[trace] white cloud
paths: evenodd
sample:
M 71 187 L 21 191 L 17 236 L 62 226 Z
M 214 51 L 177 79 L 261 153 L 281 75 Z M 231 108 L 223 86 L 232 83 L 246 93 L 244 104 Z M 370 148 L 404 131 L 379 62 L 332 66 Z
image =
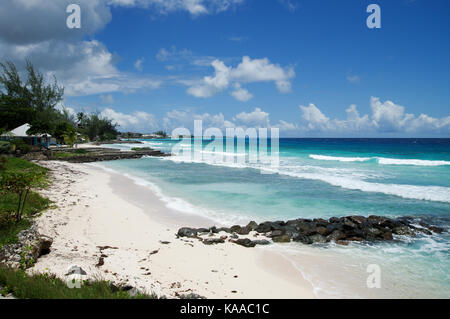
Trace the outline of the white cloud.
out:
M 141 72 L 143 71 L 143 64 L 145 61 L 145 59 L 143 58 L 141 58 L 137 60 L 134 64 L 135 69 Z
M 66 41 L 79 40 L 84 36 L 93 34 L 104 27 L 111 19 L 111 12 L 104 0 L 77 0 L 76 2 L 82 9 L 82 28 L 78 29 L 70 29 L 66 27 L 66 7 L 75 1 L 71 0 L 60 0 L 56 1 L 42 0 L 2 0 L 0 11 L 0 40 L 7 43 L 18 44 L 29 44 L 52 40 Z
M 239 124 L 244 124 L 244 126 L 249 127 L 253 127 L 257 128 L 262 127 L 269 128 L 270 124 L 269 113 L 262 111 L 260 108 L 256 107 L 253 111 L 248 113 L 244 112 L 242 112 L 236 115 L 233 119 L 235 121 Z
M 109 0 L 109 3 L 113 5 L 131 7 L 151 8 L 161 14 L 166 14 L 178 11 L 184 11 L 188 12 L 193 16 L 197 16 L 207 14 L 211 14 L 223 12 L 244 2 L 244 0 Z
M 285 6 L 290 12 L 294 12 L 297 11 L 298 7 L 299 6 L 297 1 L 291 0 L 278 0 L 281 4 Z
M 302 119 L 307 123 L 308 127 L 308 129 L 313 130 L 326 130 L 328 127 L 329 129 L 330 119 L 323 114 L 315 105 L 311 103 L 309 106 L 299 106 L 302 111 Z
M 152 132 L 158 128 L 158 123 L 155 118 L 153 114 L 148 113 L 140 111 L 136 111 L 130 114 L 121 113 L 116 111 L 111 108 L 105 108 L 100 114 L 100 116 L 108 118 L 112 120 L 120 126 L 121 131 L 148 132 Z
M 261 59 L 252 59 L 248 56 L 244 56 L 241 63 L 235 68 L 226 66 L 224 62 L 218 59 L 214 60 L 211 64 L 215 71 L 215 76 L 207 76 L 199 83 L 188 88 L 187 92 L 192 95 L 197 97 L 204 98 L 210 97 L 228 88 L 232 82 L 240 87 L 240 83 L 269 82 L 274 82 L 280 92 L 285 93 L 291 91 L 291 80 L 295 75 L 293 68 L 283 68 L 276 64 L 272 64 L 267 58 Z M 242 90 L 236 89 L 233 95 L 237 99 L 250 97 L 250 93 L 246 90 Z
M 351 83 L 355 84 L 360 82 L 361 81 L 361 77 L 357 75 L 347 75 L 347 77 L 346 78 L 349 83 Z
M 254 96 L 246 89 L 241 87 L 239 83 L 236 83 L 235 86 L 235 90 L 230 93 L 230 94 L 238 100 L 242 102 L 245 102 L 251 99 Z
M 413 114 L 405 113 L 405 107 L 388 100 L 383 102 L 378 97 L 371 97 L 370 102 L 372 113 L 371 115 L 360 116 L 356 106 L 351 104 L 346 110 L 347 118 L 343 120 L 339 119 L 331 119 L 324 114 L 320 109 L 313 104 L 306 106 L 300 106 L 303 125 L 299 127 L 299 132 L 304 133 L 310 132 L 315 133 L 350 135 L 359 134 L 369 134 L 373 136 L 381 136 L 384 134 L 404 135 L 409 134 L 450 134 L 450 116 L 437 119 L 423 113 L 417 117 Z
M 84 22 L 81 29 L 68 29 L 65 24 L 66 6 L 74 1 L 66 0 L 57 1 L 35 0 L 5 0 L 0 9 L 0 61 L 10 60 L 17 64 L 19 71 L 24 70 L 24 60 L 28 59 L 47 76 L 56 76 L 59 83 L 63 85 L 67 96 L 74 96 L 106 93 L 119 91 L 126 92 L 158 88 L 162 81 L 148 77 L 140 77 L 119 71 L 115 66 L 117 59 L 102 43 L 96 40 L 81 41 L 82 38 L 104 27 L 111 19 L 111 14 L 109 8 L 103 0 L 81 0 L 77 2 L 83 9 Z
M 102 103 L 107 104 L 112 104 L 114 103 L 114 99 L 112 95 L 110 94 L 106 95 L 100 95 L 100 100 L 101 98 Z

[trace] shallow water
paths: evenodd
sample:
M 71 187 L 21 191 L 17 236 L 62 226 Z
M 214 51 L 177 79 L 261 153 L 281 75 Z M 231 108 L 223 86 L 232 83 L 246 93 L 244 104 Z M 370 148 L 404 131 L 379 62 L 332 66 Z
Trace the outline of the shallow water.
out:
M 222 224 L 246 223 L 250 221 L 281 220 L 352 215 L 421 216 L 433 224 L 449 228 L 450 222 L 450 139 L 280 139 L 278 152 L 279 166 L 249 161 L 252 153 L 249 143 L 230 149 L 219 147 L 215 153 L 208 140 L 195 150 L 190 140 L 178 143 L 168 140 L 142 140 L 145 145 L 121 144 L 112 146 L 124 149 L 139 146 L 148 146 L 168 152 L 174 152 L 174 147 L 185 150 L 167 158 L 144 158 L 137 160 L 126 160 L 103 163 L 107 167 L 134 176 L 137 183 L 150 187 L 172 208 L 182 212 L 207 216 Z M 398 242 L 368 245 L 354 244 L 347 246 L 306 247 L 300 244 L 274 245 L 270 248 L 282 251 L 313 285 L 318 297 L 439 297 L 450 298 L 450 239 L 448 234 L 418 237 L 412 240 L 398 238 Z M 382 289 L 367 289 L 366 280 L 368 274 L 366 269 L 369 264 L 378 264 L 382 272 Z M 311 264 L 305 261 L 304 254 L 315 254 L 318 262 Z

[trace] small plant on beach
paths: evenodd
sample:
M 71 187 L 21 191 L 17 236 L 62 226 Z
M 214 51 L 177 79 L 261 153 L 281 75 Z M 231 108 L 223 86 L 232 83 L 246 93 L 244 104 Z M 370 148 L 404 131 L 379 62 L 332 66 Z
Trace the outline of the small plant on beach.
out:
M 22 218 L 27 199 L 31 189 L 34 187 L 44 186 L 45 182 L 45 174 L 41 171 L 28 169 L 28 170 L 8 172 L 0 176 L 0 190 L 7 193 L 13 193 L 18 194 L 19 198 L 15 215 L 16 222 L 20 222 Z

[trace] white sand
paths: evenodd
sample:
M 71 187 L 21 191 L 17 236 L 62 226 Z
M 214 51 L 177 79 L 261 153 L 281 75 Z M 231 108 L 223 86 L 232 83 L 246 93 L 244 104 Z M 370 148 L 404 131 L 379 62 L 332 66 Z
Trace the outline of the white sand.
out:
M 210 298 L 314 298 L 311 286 L 287 260 L 263 247 L 247 248 L 229 242 L 213 246 L 208 246 L 195 239 L 177 239 L 175 235 L 180 226 L 208 227 L 213 225 L 212 221 L 172 211 L 146 187 L 137 185 L 130 178 L 86 164 L 72 164 L 60 162 L 42 162 L 38 164 L 51 168 L 54 184 L 42 193 L 54 201 L 57 207 L 43 213 L 37 220 L 41 233 L 51 236 L 54 240 L 50 254 L 41 257 L 31 271 L 49 272 L 64 278 L 69 266 L 75 264 L 82 267 L 90 277 L 110 280 L 119 284 L 129 284 L 139 289 L 171 297 L 181 294 L 195 293 Z M 102 252 L 105 256 L 103 266 L 96 267 Z M 104 249 L 101 253 L 98 246 L 110 246 L 118 249 Z M 171 244 L 164 244 L 160 242 L 167 241 Z

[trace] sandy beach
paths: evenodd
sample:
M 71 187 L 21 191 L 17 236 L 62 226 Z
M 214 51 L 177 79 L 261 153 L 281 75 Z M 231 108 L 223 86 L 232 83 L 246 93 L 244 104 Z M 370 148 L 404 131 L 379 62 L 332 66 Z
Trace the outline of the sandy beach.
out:
M 184 214 L 171 210 L 148 188 L 137 184 L 130 178 L 94 165 L 50 161 L 38 163 L 51 169 L 53 184 L 41 193 L 54 201 L 54 207 L 44 212 L 36 219 L 41 233 L 51 237 L 54 241 L 49 254 L 41 257 L 30 272 L 50 272 L 64 279 L 70 265 L 80 265 L 87 273 L 88 277 L 106 279 L 118 284 L 127 284 L 146 292 L 174 299 L 180 295 L 193 293 L 209 298 L 314 298 L 313 288 L 291 264 L 275 252 L 264 247 L 246 248 L 229 242 L 219 245 L 206 245 L 195 239 L 178 239 L 176 233 L 181 226 L 204 227 L 213 226 L 214 222 L 197 216 Z

